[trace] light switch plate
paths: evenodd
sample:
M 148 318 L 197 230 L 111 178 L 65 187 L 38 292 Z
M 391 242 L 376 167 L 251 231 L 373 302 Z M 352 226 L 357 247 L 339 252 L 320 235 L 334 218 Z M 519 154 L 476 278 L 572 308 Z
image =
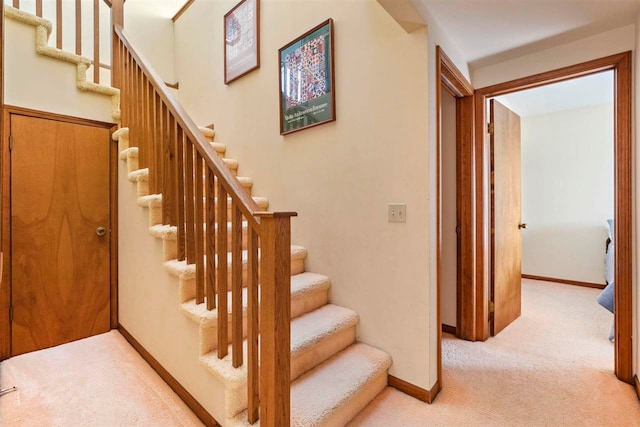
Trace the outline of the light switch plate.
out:
M 388 222 L 402 222 L 402 223 L 406 222 L 406 204 L 388 204 Z

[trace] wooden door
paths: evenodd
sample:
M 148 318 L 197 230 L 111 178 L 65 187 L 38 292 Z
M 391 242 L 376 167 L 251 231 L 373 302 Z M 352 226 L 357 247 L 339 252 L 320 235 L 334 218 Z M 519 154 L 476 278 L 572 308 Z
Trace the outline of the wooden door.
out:
M 494 312 L 491 324 L 491 334 L 496 335 L 521 315 L 521 253 L 522 249 L 520 225 L 521 217 L 521 140 L 520 117 L 499 102 L 490 100 L 491 133 L 491 164 L 492 232 L 492 282 L 491 291 Z
M 110 265 L 109 129 L 16 115 L 11 115 L 11 271 L 13 319 L 12 326 L 12 356 L 65 343 L 108 331 L 110 327 Z M 99 227 L 104 227 L 106 232 L 100 236 Z

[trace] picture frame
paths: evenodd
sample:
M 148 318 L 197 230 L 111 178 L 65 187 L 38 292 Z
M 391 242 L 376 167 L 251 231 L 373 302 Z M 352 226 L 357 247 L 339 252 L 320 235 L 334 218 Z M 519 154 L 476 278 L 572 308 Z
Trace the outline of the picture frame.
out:
M 242 0 L 224 15 L 224 83 L 228 84 L 239 78 L 260 67 L 260 0 Z
M 336 119 L 335 102 L 333 20 L 330 18 L 295 39 L 279 50 L 279 95 L 280 117 L 280 134 L 284 135 L 337 120 Z

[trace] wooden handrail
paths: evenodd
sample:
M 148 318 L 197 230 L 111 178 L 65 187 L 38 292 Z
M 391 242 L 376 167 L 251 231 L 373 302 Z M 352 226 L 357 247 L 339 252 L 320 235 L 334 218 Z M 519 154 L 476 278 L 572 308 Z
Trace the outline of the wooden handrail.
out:
M 221 177 L 222 184 L 229 195 L 240 201 L 239 206 L 246 218 L 252 225 L 259 227 L 260 219 L 255 215 L 262 211 L 254 200 L 246 192 L 240 182 L 236 179 L 216 153 L 197 126 L 178 102 L 168 89 L 164 81 L 150 65 L 149 61 L 139 52 L 125 36 L 121 27 L 116 26 L 114 31 L 122 42 L 143 72 L 148 78 L 166 106 L 183 130 L 185 137 L 192 141 L 196 149 L 202 157 L 207 167 L 214 170 L 217 176 Z

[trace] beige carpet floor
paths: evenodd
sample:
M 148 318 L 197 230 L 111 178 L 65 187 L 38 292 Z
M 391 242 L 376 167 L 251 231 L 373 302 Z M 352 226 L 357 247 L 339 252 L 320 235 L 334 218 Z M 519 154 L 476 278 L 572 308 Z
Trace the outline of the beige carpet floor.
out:
M 537 281 L 523 280 L 523 299 L 522 316 L 499 335 L 483 343 L 475 343 L 459 340 L 449 334 L 443 337 L 443 389 L 433 404 L 428 405 L 389 387 L 352 422 L 353 426 L 557 426 L 640 426 L 640 403 L 632 387 L 617 380 L 613 373 L 613 346 L 607 339 L 613 316 L 595 302 L 599 290 Z
M 135 351 L 117 331 L 107 333 L 64 345 L 18 356 L 0 363 L 0 388 L 6 388 L 16 385 L 18 390 L 0 397 L 0 426 L 12 427 L 23 426 L 43 427 L 54 426 L 76 427 L 83 426 L 109 427 L 114 426 L 202 426 L 200 422 L 182 401 Z
M 595 303 L 598 290 L 535 281 L 523 281 L 523 314 L 517 321 L 500 334 L 484 343 L 470 343 L 445 334 L 443 341 L 444 388 L 434 403 L 429 406 L 389 387 L 352 422 L 353 426 L 399 427 L 438 426 L 640 426 L 640 404 L 631 386 L 619 382 L 613 375 L 613 345 L 606 340 L 613 316 Z M 0 363 L 0 387 L 19 386 L 18 391 L 0 397 L 0 426 L 184 426 L 201 425 L 195 416 L 131 347 L 118 332 L 112 332 L 54 348 L 19 356 Z

